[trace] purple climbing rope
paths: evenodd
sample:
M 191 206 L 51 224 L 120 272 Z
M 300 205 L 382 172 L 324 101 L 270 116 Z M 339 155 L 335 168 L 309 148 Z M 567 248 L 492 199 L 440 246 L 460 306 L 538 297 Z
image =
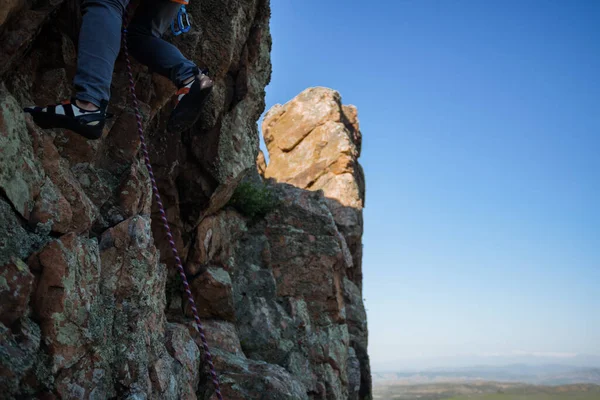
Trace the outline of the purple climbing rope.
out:
M 188 300 L 194 315 L 195 323 L 201 339 L 206 360 L 210 368 L 210 372 L 216 395 L 219 400 L 223 400 L 220 388 L 219 380 L 214 367 L 208 344 L 189 285 L 183 266 L 176 247 L 161 199 L 153 172 L 148 153 L 142 123 L 142 119 L 137 98 L 135 91 L 135 87 L 126 38 L 128 21 L 126 12 L 123 19 L 123 26 L 122 43 L 126 62 L 131 94 L 137 122 L 138 131 L 145 163 L 151 180 L 153 193 L 159 208 L 161 219 L 169 241 L 170 246 L 176 262 L 176 266 L 183 283 Z

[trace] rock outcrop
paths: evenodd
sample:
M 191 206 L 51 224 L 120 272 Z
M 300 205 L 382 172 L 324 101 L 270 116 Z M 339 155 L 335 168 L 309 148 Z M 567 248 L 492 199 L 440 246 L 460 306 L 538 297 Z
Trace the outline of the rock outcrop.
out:
M 189 7 L 195 29 L 181 37 L 166 36 L 188 56 L 209 69 L 216 84 L 197 125 L 190 131 L 168 136 L 164 129 L 175 90 L 170 82 L 134 62 L 134 73 L 154 172 L 213 355 L 225 399 L 370 399 L 371 393 L 365 313 L 361 298 L 360 247 L 365 184 L 357 160 L 361 149 L 356 110 L 341 105 L 338 94 L 322 89 L 311 89 L 331 98 L 331 113 L 313 125 L 335 125 L 350 139 L 333 143 L 335 132 L 320 134 L 343 151 L 328 150 L 314 164 L 327 165 L 307 183 L 294 178 L 297 174 L 278 168 L 296 163 L 295 147 L 311 154 L 313 131 L 299 134 L 293 124 L 288 127 L 299 143 L 280 154 L 270 145 L 270 165 L 256 161 L 259 154 L 257 121 L 264 110 L 264 90 L 271 76 L 268 0 L 229 0 L 225 6 L 222 2 L 192 2 Z M 140 146 L 122 56 L 116 61 L 110 110 L 114 115 L 100 141 L 87 141 L 68 131 L 42 131 L 21 111 L 24 105 L 56 102 L 69 95 L 76 66 L 76 44 L 81 15 L 77 0 L 42 0 L 31 3 L 8 0 L 0 13 L 0 330 L 0 390 L 6 399 L 215 399 L 200 343 L 152 197 L 148 174 L 139 153 Z M 269 113 L 271 143 L 286 137 L 273 112 Z M 305 109 L 323 106 L 314 98 L 304 100 Z M 283 183 L 262 179 L 259 170 Z
M 263 127 L 264 138 L 269 152 L 270 162 L 264 173 L 265 177 L 288 183 L 300 188 L 312 190 L 322 190 L 339 229 L 344 236 L 352 254 L 353 262 L 349 277 L 357 286 L 362 287 L 362 240 L 363 227 L 362 210 L 365 204 L 365 183 L 363 170 L 358 162 L 361 150 L 362 135 L 359 129 L 357 111 L 355 107 L 342 105 L 340 94 L 334 90 L 319 87 L 306 90 L 287 104 L 274 106 L 264 118 Z
M 341 286 L 344 293 L 347 320 L 353 354 L 359 360 L 361 380 L 361 399 L 369 393 L 371 385 L 369 361 L 367 350 L 368 339 L 365 312 L 361 296 L 362 278 L 362 245 L 363 223 L 362 212 L 365 202 L 365 182 L 363 170 L 357 160 L 360 156 L 362 137 L 359 127 L 356 107 L 343 105 L 339 93 L 327 88 L 317 87 L 307 89 L 285 105 L 276 105 L 265 116 L 262 129 L 269 154 L 269 165 L 261 168 L 263 157 L 258 158 L 259 171 L 263 171 L 264 176 L 279 182 L 288 183 L 296 187 L 321 192 L 324 200 L 333 217 L 337 230 L 343 235 L 342 244 L 348 248 L 351 257 L 344 265 Z

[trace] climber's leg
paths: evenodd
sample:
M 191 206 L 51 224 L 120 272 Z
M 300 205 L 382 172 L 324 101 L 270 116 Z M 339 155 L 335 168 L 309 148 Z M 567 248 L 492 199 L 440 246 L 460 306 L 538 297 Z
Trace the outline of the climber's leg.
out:
M 29 107 L 24 110 L 31 113 L 36 123 L 43 128 L 65 128 L 76 132 L 90 139 L 98 139 L 102 134 L 106 116 L 105 112 L 110 95 L 110 88 L 115 61 L 120 49 L 121 26 L 123 14 L 129 0 L 83 0 L 83 18 L 79 38 L 77 71 L 74 81 L 76 92 L 75 98 L 60 104 L 43 107 Z
M 181 4 L 165 0 L 147 0 L 140 3 L 133 18 L 129 24 L 127 37 L 130 54 L 138 61 L 147 66 L 153 71 L 168 78 L 178 86 L 182 85 L 183 81 L 196 75 L 200 72 L 195 63 L 185 58 L 176 46 L 162 39 L 162 35 L 170 26 L 171 22 L 176 17 Z
M 155 72 L 168 78 L 178 87 L 177 103 L 168 123 L 167 129 L 171 132 L 188 129 L 197 121 L 202 104 L 212 88 L 213 84 L 212 80 L 191 61 L 186 58 L 174 45 L 162 39 L 162 35 L 169 29 L 182 4 L 167 0 L 148 0 L 141 3 L 135 15 L 128 28 L 127 39 L 132 56 Z
M 121 31 L 123 14 L 130 0 L 83 0 L 83 21 L 79 35 L 78 64 L 77 72 L 74 81 L 75 88 L 77 92 L 76 96 L 78 100 L 90 102 L 98 106 L 103 102 L 108 102 L 110 95 L 110 86 L 115 62 L 121 48 Z

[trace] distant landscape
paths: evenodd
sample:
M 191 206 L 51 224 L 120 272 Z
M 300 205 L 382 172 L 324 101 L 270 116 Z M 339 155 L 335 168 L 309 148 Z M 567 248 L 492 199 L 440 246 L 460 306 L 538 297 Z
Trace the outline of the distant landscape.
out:
M 513 383 L 487 382 L 483 381 L 470 383 L 443 383 L 412 385 L 400 384 L 374 384 L 373 400 L 380 400 L 489 400 L 600 400 L 600 386 L 589 384 L 549 386 L 541 386 Z
M 600 400 L 600 368 L 576 367 L 560 365 L 542 365 L 534 366 L 518 364 L 503 366 L 479 366 L 460 368 L 436 369 L 408 372 L 373 372 L 374 400 L 464 400 L 468 399 L 481 400 Z

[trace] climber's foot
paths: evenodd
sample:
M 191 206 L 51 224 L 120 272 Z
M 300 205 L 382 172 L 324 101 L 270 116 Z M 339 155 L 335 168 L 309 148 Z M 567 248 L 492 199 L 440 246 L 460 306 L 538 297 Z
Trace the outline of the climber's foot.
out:
M 43 129 L 61 128 L 70 130 L 92 140 L 99 139 L 102 135 L 105 122 L 107 116 L 105 111 L 107 105 L 105 101 L 100 107 L 93 111 L 84 108 L 78 105 L 76 99 L 71 99 L 55 105 L 50 105 L 46 107 L 28 107 L 23 110 L 31 114 L 35 123 Z
M 194 77 L 194 79 L 183 86 L 178 90 L 177 95 L 176 105 L 170 116 L 167 126 L 168 133 L 181 132 L 191 128 L 198 120 L 202 105 L 212 90 L 213 82 L 203 71 L 199 76 Z

